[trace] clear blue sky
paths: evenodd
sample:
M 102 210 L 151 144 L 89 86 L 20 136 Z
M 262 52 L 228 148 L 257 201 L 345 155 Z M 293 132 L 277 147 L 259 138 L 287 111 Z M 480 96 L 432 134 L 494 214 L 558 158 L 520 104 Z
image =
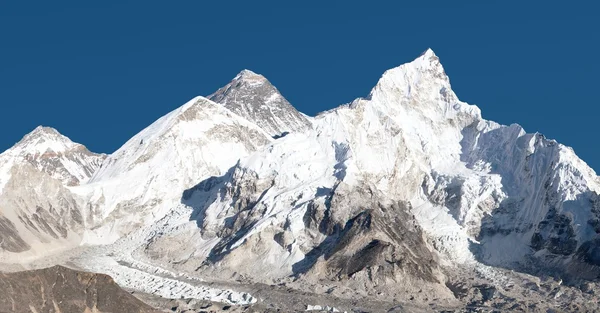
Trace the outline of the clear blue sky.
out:
M 529 132 L 538 131 L 571 147 L 595 169 L 600 170 L 600 145 L 598 141 L 600 62 L 598 55 L 600 23 L 596 1 L 412 1 L 293 1 L 122 1 L 0 1 L 0 151 L 8 148 L 37 125 L 51 126 L 96 152 L 112 152 L 133 135 L 158 118 L 197 95 L 207 95 L 226 83 L 244 68 L 263 74 L 301 111 L 311 115 L 367 94 L 385 70 L 412 60 L 429 46 L 439 55 L 459 98 L 480 107 L 485 118 L 505 124 L 520 123 Z

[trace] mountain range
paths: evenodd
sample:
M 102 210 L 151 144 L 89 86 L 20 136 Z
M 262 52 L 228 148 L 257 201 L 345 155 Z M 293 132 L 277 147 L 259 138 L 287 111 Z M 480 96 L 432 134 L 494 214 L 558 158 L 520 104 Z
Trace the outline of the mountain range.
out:
M 75 269 L 108 274 L 123 288 L 165 299 L 193 299 L 264 311 L 450 312 L 498 310 L 544 312 L 599 310 L 597 294 L 600 271 L 600 178 L 572 149 L 536 133 L 527 133 L 518 124 L 507 126 L 483 119 L 479 108 L 459 100 L 436 54 L 430 48 L 413 61 L 386 71 L 368 96 L 311 117 L 297 111 L 264 76 L 245 70 L 211 96 L 194 98 L 142 130 L 111 155 L 93 153 L 49 127 L 39 127 L 0 156 L 0 269 L 11 272 L 64 265 Z

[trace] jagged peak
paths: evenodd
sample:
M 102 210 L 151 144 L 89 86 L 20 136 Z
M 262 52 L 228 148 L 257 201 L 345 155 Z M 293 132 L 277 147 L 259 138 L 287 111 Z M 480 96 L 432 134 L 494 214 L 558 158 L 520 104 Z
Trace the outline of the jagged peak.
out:
M 409 72 L 416 72 L 420 74 L 434 74 L 437 78 L 441 78 L 445 80 L 448 80 L 442 65 L 438 56 L 434 52 L 431 48 L 429 48 L 412 61 L 391 69 L 385 72 L 383 76 L 385 77 L 386 74 L 394 74 L 398 72 L 406 73 Z
M 371 92 L 369 98 L 373 97 L 375 94 L 383 92 L 398 92 L 400 89 L 408 95 L 415 91 L 415 86 L 425 82 L 441 90 L 450 91 L 450 81 L 444 70 L 439 58 L 432 49 L 428 48 L 415 59 L 411 62 L 406 63 L 394 68 L 385 71 L 375 87 Z
M 420 56 L 413 61 L 409 63 L 418 67 L 422 70 L 425 69 L 440 69 L 443 73 L 443 67 L 438 56 L 434 52 L 430 47 L 420 55 Z
M 437 56 L 434 51 L 430 48 L 428 48 L 418 57 L 430 58 L 435 57 L 437 58 Z
M 392 72 L 401 71 L 405 72 L 410 71 L 415 71 L 421 74 L 427 74 L 425 73 L 435 74 L 436 78 L 441 78 L 445 80 L 448 80 L 441 63 L 439 58 L 431 48 L 429 48 L 412 61 L 401 65 L 395 68 L 391 69 L 386 72 Z

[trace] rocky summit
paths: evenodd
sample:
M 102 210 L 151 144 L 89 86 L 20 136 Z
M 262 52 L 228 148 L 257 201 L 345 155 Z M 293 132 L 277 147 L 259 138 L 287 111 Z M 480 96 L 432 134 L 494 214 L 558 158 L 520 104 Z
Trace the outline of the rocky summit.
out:
M 568 147 L 537 133 L 528 133 L 517 124 L 506 126 L 484 119 L 478 107 L 459 100 L 437 55 L 430 49 L 412 61 L 385 72 L 369 95 L 311 117 L 298 112 L 264 76 L 245 70 L 209 97 L 199 96 L 176 108 L 137 134 L 111 155 L 95 154 L 49 128 L 38 128 L 0 156 L 0 269 L 11 272 L 59 265 L 110 275 L 117 284 L 157 307 L 174 311 L 338 312 L 549 312 L 598 311 L 600 267 L 600 180 L 594 171 Z M 2 296 L 14 299 L 15 295 L 2 289 Z

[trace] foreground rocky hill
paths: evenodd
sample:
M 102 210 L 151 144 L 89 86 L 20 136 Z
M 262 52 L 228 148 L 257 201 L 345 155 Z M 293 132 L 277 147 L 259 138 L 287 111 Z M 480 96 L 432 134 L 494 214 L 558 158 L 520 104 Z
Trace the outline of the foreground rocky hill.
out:
M 152 308 L 122 289 L 108 275 L 88 273 L 76 271 L 60 266 L 45 269 L 12 273 L 0 273 L 0 312 L 63 313 L 80 313 L 84 312 L 111 313 L 121 312 L 142 313 L 156 313 L 161 312 Z

